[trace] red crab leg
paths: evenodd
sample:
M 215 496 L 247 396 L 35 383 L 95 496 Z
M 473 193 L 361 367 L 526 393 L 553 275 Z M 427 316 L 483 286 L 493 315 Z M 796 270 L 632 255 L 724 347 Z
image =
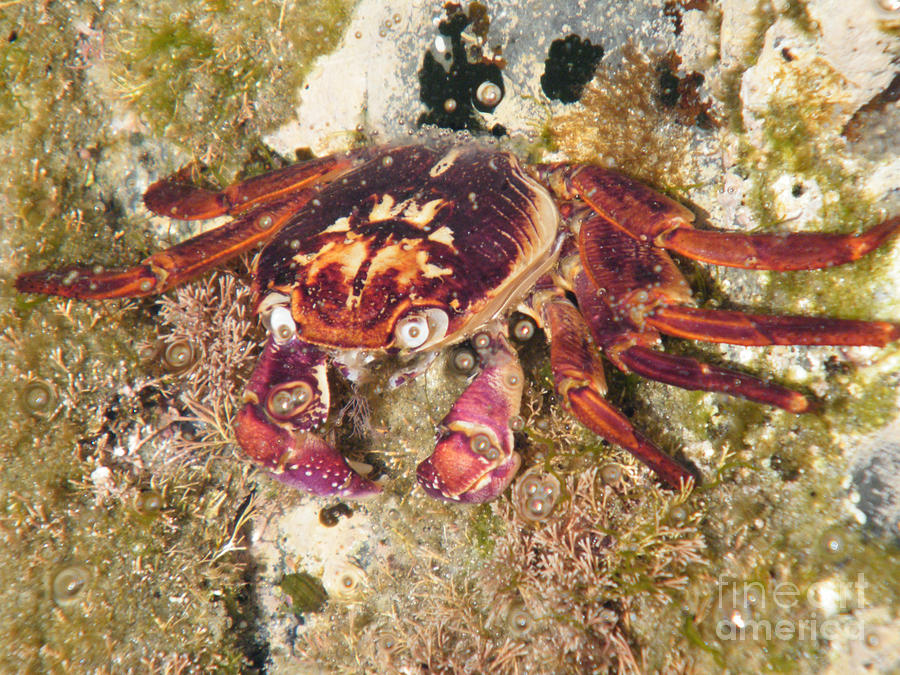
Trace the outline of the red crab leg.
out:
M 825 268 L 850 262 L 876 249 L 900 231 L 900 216 L 893 217 L 858 235 L 809 233 L 751 234 L 693 229 L 694 214 L 685 207 L 637 181 L 614 171 L 593 165 L 570 167 L 563 165 L 550 165 L 540 169 L 563 198 L 579 197 L 610 222 L 639 241 L 654 244 L 697 260 L 714 264 L 751 269 L 783 271 Z
M 19 292 L 37 293 L 82 299 L 101 299 L 121 297 L 139 297 L 158 294 L 223 263 L 254 247 L 272 236 L 316 193 L 311 187 L 277 203 L 261 206 L 234 220 L 150 256 L 137 266 L 123 269 L 105 269 L 101 266 L 71 266 L 25 273 L 16 278 L 15 286 Z
M 580 310 L 587 321 L 592 335 L 612 362 L 623 372 L 634 372 L 644 377 L 685 389 L 719 392 L 778 407 L 794 413 L 808 412 L 813 405 L 803 394 L 789 388 L 729 369 L 705 363 L 693 358 L 668 354 L 650 347 L 658 342 L 658 333 L 651 328 L 639 329 L 626 318 L 620 316 L 617 320 L 615 313 L 598 294 L 590 279 L 581 271 L 574 280 L 574 287 Z
M 238 443 L 250 458 L 270 470 L 275 478 L 285 483 L 320 496 L 362 497 L 380 492 L 380 486 L 356 473 L 337 450 L 314 431 L 323 424 L 328 414 L 329 394 L 326 372 L 326 357 L 322 350 L 300 341 L 294 333 L 289 339 L 279 342 L 274 335 L 269 337 L 264 352 L 249 381 L 244 395 L 245 405 L 237 414 L 234 427 Z
M 754 234 L 701 230 L 685 227 L 680 227 L 662 234 L 655 240 L 658 245 L 696 260 L 719 265 L 749 269 L 783 271 L 816 269 L 839 265 L 854 261 L 881 246 L 900 230 L 900 217 L 893 217 L 857 235 L 812 233 L 768 234 Z
M 665 333 L 684 338 L 744 345 L 871 345 L 882 346 L 900 337 L 900 325 L 886 322 L 839 319 L 826 317 L 770 316 L 681 306 L 692 302 L 687 284 L 674 264 L 665 252 L 637 241 L 616 227 L 601 215 L 591 215 L 585 218 L 578 235 L 580 255 L 585 270 L 598 288 L 604 289 L 606 302 L 619 312 L 631 317 L 634 323 L 641 325 L 645 323 Z
M 417 467 L 417 478 L 426 493 L 433 497 L 460 502 L 478 503 L 493 500 L 503 492 L 515 476 L 520 464 L 520 457 L 514 450 L 514 437 L 509 420 L 519 413 L 524 382 L 523 373 L 516 354 L 502 334 L 482 333 L 474 339 L 482 369 L 442 421 L 440 436 L 433 453 Z M 489 341 L 483 348 L 477 347 L 479 340 Z
M 639 243 L 613 226 L 601 216 L 593 214 L 583 219 L 578 235 L 580 257 L 584 265 L 568 265 L 569 279 L 594 338 L 617 367 L 626 372 L 632 370 L 643 376 L 687 389 L 717 391 L 776 406 L 794 412 L 809 410 L 810 402 L 799 392 L 737 372 L 701 362 L 691 358 L 670 355 L 651 348 L 659 342 L 659 335 L 650 319 L 654 312 L 670 308 L 683 309 L 670 303 L 691 302 L 687 284 L 667 254 L 659 249 Z M 598 288 L 603 289 L 602 297 L 598 295 Z
M 677 306 L 662 306 L 646 314 L 646 322 L 666 334 L 684 338 L 743 345 L 871 345 L 881 347 L 900 338 L 900 324 L 874 321 L 860 321 L 822 317 L 776 316 L 749 314 L 736 311 L 714 310 Z
M 191 165 L 170 177 L 152 184 L 143 197 L 146 208 L 160 215 L 185 220 L 214 218 L 225 214 L 236 215 L 261 204 L 266 204 L 315 184 L 327 182 L 352 166 L 362 152 L 357 151 L 343 155 L 332 155 L 292 165 L 250 178 L 219 191 L 213 191 L 198 187 L 190 181 L 194 169 Z
M 555 298 L 543 304 L 541 311 L 544 324 L 551 337 L 551 364 L 557 391 L 566 407 L 580 422 L 605 439 L 624 448 L 649 467 L 669 487 L 679 489 L 692 483 L 695 479 L 688 470 L 663 452 L 640 434 L 623 414 L 605 400 L 606 385 L 602 367 L 587 328 L 577 309 L 567 299 Z
M 54 270 L 41 270 L 20 275 L 15 282 L 18 291 L 85 299 L 102 299 L 118 297 L 139 297 L 161 293 L 233 258 L 267 240 L 316 195 L 320 183 L 332 180 L 364 157 L 365 150 L 344 155 L 330 156 L 284 168 L 243 181 L 218 192 L 203 189 L 186 182 L 189 169 L 151 185 L 144 197 L 145 204 L 151 210 L 162 215 L 188 220 L 210 218 L 227 214 L 241 216 L 234 220 L 148 257 L 141 264 L 131 268 L 106 270 L 99 266 L 71 266 Z

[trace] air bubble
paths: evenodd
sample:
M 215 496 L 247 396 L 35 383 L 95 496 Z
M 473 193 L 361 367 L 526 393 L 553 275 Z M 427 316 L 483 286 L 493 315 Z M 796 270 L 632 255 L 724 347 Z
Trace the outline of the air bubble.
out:
M 75 605 L 83 599 L 83 593 L 91 578 L 90 572 L 82 566 L 72 565 L 60 569 L 53 578 L 52 585 L 52 596 L 55 603 L 61 607 L 70 607 Z
M 474 352 L 463 347 L 456 350 L 451 357 L 451 362 L 454 370 L 462 374 L 469 374 L 474 370 L 477 364 L 477 358 Z
M 135 502 L 135 508 L 141 513 L 145 515 L 154 516 L 158 514 L 163 507 L 164 503 L 163 496 L 154 490 L 143 490 L 137 496 Z
M 188 341 L 180 340 L 172 343 L 166 346 L 163 353 L 163 360 L 165 365 L 170 371 L 175 372 L 182 371 L 191 366 L 194 360 L 194 351 L 192 346 Z
M 525 473 L 516 484 L 513 491 L 513 503 L 517 513 L 522 519 L 532 523 L 544 521 L 553 513 L 561 495 L 561 486 L 558 479 L 551 474 L 543 474 L 537 467 Z
M 475 434 L 470 441 L 470 446 L 473 451 L 479 455 L 486 456 L 491 450 L 493 446 L 489 437 L 485 434 Z
M 623 474 L 622 467 L 617 464 L 607 464 L 601 468 L 600 475 L 602 482 L 607 485 L 613 485 L 618 483 L 622 480 Z
M 511 430 L 516 433 L 522 432 L 525 426 L 525 421 L 523 417 L 516 415 L 509 418 L 508 425 Z
M 503 97 L 503 92 L 500 86 L 491 81 L 485 81 L 480 84 L 476 91 L 476 100 L 483 106 L 489 108 L 494 108 L 500 103 Z
M 292 418 L 304 411 L 313 398 L 313 392 L 311 386 L 305 382 L 300 381 L 292 383 L 283 384 L 269 394 L 266 404 L 268 412 L 274 417 L 282 419 Z
M 265 230 L 271 227 L 273 223 L 273 219 L 271 215 L 264 215 L 258 219 L 257 223 L 258 229 Z
M 490 346 L 491 342 L 491 336 L 487 333 L 480 333 L 472 339 L 472 343 L 474 347 L 478 350 L 482 350 L 486 349 Z
M 520 341 L 526 341 L 532 338 L 536 331 L 536 327 L 533 321 L 527 318 L 523 318 L 515 323 L 513 330 L 513 334 L 516 339 Z
M 56 396 L 53 389 L 48 383 L 41 381 L 34 381 L 25 385 L 22 391 L 21 397 L 21 401 L 25 411 L 37 416 L 43 415 L 53 410 L 56 404 Z
M 534 627 L 535 621 L 531 614 L 521 602 L 517 601 L 512 603 L 507 611 L 506 622 L 510 632 L 515 637 L 521 638 L 528 635 Z

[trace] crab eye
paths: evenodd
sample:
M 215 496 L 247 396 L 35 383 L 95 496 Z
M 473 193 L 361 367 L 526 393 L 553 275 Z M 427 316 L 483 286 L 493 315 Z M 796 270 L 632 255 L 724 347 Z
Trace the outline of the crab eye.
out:
M 284 342 L 292 338 L 296 333 L 296 325 L 288 308 L 281 306 L 273 308 L 270 318 L 270 324 L 271 330 L 278 342 Z
M 402 319 L 396 324 L 395 331 L 395 336 L 396 344 L 402 348 L 407 348 L 411 349 L 416 348 L 422 345 L 428 340 L 430 332 L 429 325 L 426 315 L 424 313 L 409 316 Z
M 278 419 L 288 419 L 301 413 L 310 403 L 313 399 L 313 391 L 310 385 L 305 382 L 292 382 L 281 385 L 270 393 L 267 399 L 266 406 L 269 414 Z

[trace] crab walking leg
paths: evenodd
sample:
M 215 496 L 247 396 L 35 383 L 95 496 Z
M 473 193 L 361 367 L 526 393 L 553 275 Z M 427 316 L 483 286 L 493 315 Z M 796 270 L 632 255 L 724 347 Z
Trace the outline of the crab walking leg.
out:
M 523 373 L 516 354 L 502 334 L 483 333 L 475 337 L 476 347 L 482 367 L 481 371 L 469 385 L 441 423 L 441 431 L 434 452 L 417 467 L 417 478 L 426 493 L 433 497 L 454 501 L 477 503 L 493 500 L 501 494 L 513 479 L 520 465 L 520 456 L 514 450 L 514 437 L 509 420 L 519 413 L 524 382 Z M 477 347 L 479 340 L 489 342 L 482 348 Z
M 123 269 L 106 269 L 101 266 L 72 266 L 56 269 L 41 270 L 20 275 L 15 282 L 17 291 L 83 299 L 102 299 L 122 297 L 140 297 L 158 294 L 220 265 L 255 247 L 270 238 L 317 193 L 313 188 L 306 188 L 285 199 L 259 207 L 230 222 L 149 256 L 140 265 Z
M 692 303 L 688 286 L 675 265 L 664 251 L 639 243 L 613 226 L 601 216 L 591 213 L 582 222 L 578 234 L 580 263 L 567 265 L 568 282 L 575 292 L 582 313 L 596 342 L 615 365 L 624 372 L 633 371 L 645 377 L 688 389 L 721 392 L 778 407 L 797 413 L 809 410 L 811 404 L 805 396 L 791 389 L 744 374 L 698 361 L 692 358 L 675 356 L 654 349 L 661 339 L 650 317 L 676 303 Z M 603 289 L 602 297 L 597 291 Z
M 881 246 L 900 231 L 900 217 L 893 217 L 857 235 L 817 233 L 755 234 L 702 230 L 682 226 L 659 235 L 655 241 L 658 245 L 696 260 L 718 265 L 750 269 L 784 271 L 817 269 L 840 265 L 856 260 Z
M 636 241 L 599 215 L 591 215 L 585 218 L 578 235 L 580 254 L 584 269 L 598 287 L 604 289 L 610 306 L 631 319 L 636 325 L 648 325 L 665 333 L 684 338 L 744 345 L 870 345 L 881 346 L 900 338 L 900 325 L 886 322 L 849 320 L 826 317 L 770 316 L 723 310 L 712 310 L 686 306 L 693 303 L 687 284 L 667 254 L 659 249 Z
M 605 399 L 606 385 L 602 367 L 587 328 L 577 309 L 567 299 L 555 298 L 544 302 L 540 308 L 545 327 L 551 336 L 551 364 L 557 391 L 566 407 L 580 422 L 605 439 L 626 449 L 647 466 L 669 487 L 680 489 L 690 484 L 695 479 L 689 471 L 642 436 L 631 424 L 628 419 Z
M 366 157 L 366 150 L 360 150 L 341 156 L 330 156 L 291 166 L 246 180 L 220 191 L 210 191 L 188 183 L 190 168 L 150 186 L 143 198 L 148 209 L 161 215 L 187 220 L 211 218 L 228 214 L 241 217 L 146 258 L 141 264 L 131 268 L 106 270 L 101 266 L 76 266 L 31 272 L 19 276 L 15 283 L 18 291 L 84 299 L 103 299 L 119 297 L 140 297 L 161 293 L 246 252 L 272 237 L 294 215 L 318 194 L 320 184 L 332 181 Z
M 274 309 L 272 317 L 272 332 L 244 393 L 245 404 L 236 416 L 235 431 L 239 445 L 252 459 L 271 471 L 275 478 L 285 483 L 320 496 L 362 497 L 380 492 L 380 486 L 356 473 L 338 451 L 314 432 L 326 421 L 329 405 L 329 392 L 326 373 L 326 355 L 316 347 L 303 342 L 297 336 L 289 311 L 283 307 Z
M 611 362 L 623 372 L 635 372 L 643 377 L 686 389 L 719 392 L 778 407 L 793 413 L 808 412 L 813 404 L 801 393 L 783 386 L 732 370 L 705 363 L 690 357 L 672 355 L 650 347 L 658 342 L 659 334 L 651 328 L 638 329 L 626 319 L 616 318 L 613 312 L 596 291 L 587 275 L 581 272 L 575 280 L 575 290 L 581 312 L 587 321 L 592 335 Z
M 869 345 L 882 347 L 900 338 L 900 324 L 875 321 L 863 321 L 818 317 L 754 315 L 736 311 L 716 310 L 677 306 L 661 306 L 648 313 L 646 320 L 648 324 L 669 335 L 691 339 L 742 345 L 833 345 L 850 346 Z
M 719 265 L 751 269 L 780 271 L 817 269 L 844 264 L 856 260 L 881 246 L 900 231 L 900 216 L 896 216 L 859 234 L 786 233 L 782 234 L 751 234 L 693 229 L 694 214 L 682 205 L 639 182 L 615 171 L 592 165 L 571 166 L 561 165 L 545 165 L 539 169 L 561 197 L 568 199 L 579 197 L 615 226 L 639 241 L 668 249 L 696 260 Z
M 191 177 L 194 167 L 190 166 L 170 177 L 156 182 L 149 187 L 143 198 L 146 208 L 162 216 L 186 220 L 215 218 L 224 215 L 237 215 L 251 208 L 278 200 L 316 184 L 325 183 L 352 167 L 362 151 L 344 155 L 329 156 L 300 163 L 250 178 L 219 191 L 208 190 L 192 184 Z

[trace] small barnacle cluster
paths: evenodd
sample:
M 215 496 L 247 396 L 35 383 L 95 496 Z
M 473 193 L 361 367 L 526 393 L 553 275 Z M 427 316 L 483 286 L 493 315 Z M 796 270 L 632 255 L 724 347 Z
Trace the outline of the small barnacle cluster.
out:
M 512 502 L 519 517 L 526 521 L 535 523 L 544 521 L 552 515 L 560 499 L 561 493 L 561 486 L 559 481 L 553 474 L 543 474 L 537 466 L 527 471 L 517 480 L 512 492 Z

